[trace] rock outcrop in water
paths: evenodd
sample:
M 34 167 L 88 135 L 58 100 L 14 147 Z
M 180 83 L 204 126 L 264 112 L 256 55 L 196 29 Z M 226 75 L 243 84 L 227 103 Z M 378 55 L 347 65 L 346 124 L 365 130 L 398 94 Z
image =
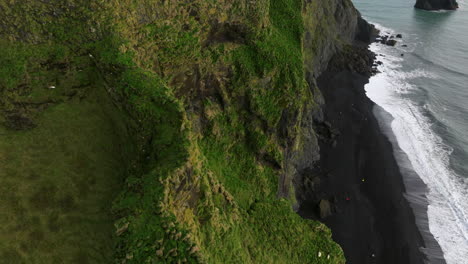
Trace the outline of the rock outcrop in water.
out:
M 415 6 L 415 8 L 427 10 L 454 10 L 458 8 L 458 4 L 456 0 L 417 0 Z

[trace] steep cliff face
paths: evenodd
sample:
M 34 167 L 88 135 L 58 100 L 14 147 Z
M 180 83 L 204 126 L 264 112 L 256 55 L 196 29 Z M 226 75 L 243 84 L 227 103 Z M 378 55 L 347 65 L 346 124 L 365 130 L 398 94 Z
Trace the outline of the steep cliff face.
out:
M 440 9 L 449 10 L 454 10 L 458 8 L 458 3 L 454 0 L 417 0 L 415 6 L 416 8 L 428 10 L 442 10 Z
M 370 42 L 372 37 L 376 32 L 375 28 L 362 19 L 359 13 L 354 7 L 350 1 L 344 1 L 338 0 L 320 3 L 315 1 L 306 1 L 304 4 L 304 20 L 305 30 L 303 38 L 304 67 L 305 77 L 315 103 L 314 107 L 308 108 L 304 114 L 304 118 L 301 122 L 301 131 L 298 137 L 301 143 L 299 148 L 286 148 L 285 152 L 287 157 L 286 166 L 284 172 L 289 179 L 293 179 L 296 189 L 300 190 L 295 194 L 299 200 L 305 199 L 304 182 L 304 175 L 309 173 L 315 169 L 315 163 L 320 159 L 317 137 L 321 129 L 315 126 L 323 126 L 323 115 L 321 109 L 324 101 L 316 83 L 316 79 L 327 67 L 331 59 L 338 51 L 346 49 L 356 42 L 363 44 Z M 280 122 L 280 126 L 290 126 L 290 124 L 284 124 Z M 287 108 L 283 113 L 288 113 Z M 293 170 L 287 170 L 292 166 Z M 289 184 L 292 181 L 285 181 Z
M 142 1 L 122 0 L 81 2 L 69 0 L 60 3 L 16 0 L 0 4 L 0 61 L 4 66 L 0 71 L 1 135 L 9 138 L 0 147 L 1 184 L 9 189 L 0 199 L 11 216 L 2 216 L 0 252 L 10 262 L 51 259 L 66 263 L 108 262 L 112 258 L 121 263 L 169 262 L 250 263 L 344 263 L 343 252 L 331 239 L 330 231 L 318 222 L 301 219 L 292 209 L 296 202 L 293 180 L 300 182 L 302 173 L 313 168 L 319 156 L 314 120 L 321 120 L 320 106 L 323 102 L 315 80 L 335 52 L 344 48 L 357 38 L 365 38 L 369 28 L 348 0 L 320 1 L 280 0 L 240 1 Z M 18 219 L 26 219 L 24 224 L 18 224 Z M 108 212 L 112 201 L 112 217 Z

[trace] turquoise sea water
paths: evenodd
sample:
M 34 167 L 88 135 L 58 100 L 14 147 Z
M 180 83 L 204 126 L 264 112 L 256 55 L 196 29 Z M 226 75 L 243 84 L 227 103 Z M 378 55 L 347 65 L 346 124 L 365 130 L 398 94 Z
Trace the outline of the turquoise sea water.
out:
M 375 24 L 383 33 L 392 34 L 402 33 L 403 37 L 395 47 L 390 47 L 380 44 L 372 44 L 371 49 L 378 55 L 377 59 L 385 63 L 378 68 L 382 72 L 372 78 L 366 88 L 367 96 L 392 116 L 390 127 L 397 140 L 398 145 L 408 157 L 411 166 L 427 186 L 428 215 L 429 229 L 441 247 L 446 261 L 450 264 L 468 264 L 468 0 L 459 1 L 460 9 L 456 11 L 443 11 L 431 12 L 413 9 L 414 0 L 352 0 L 357 8 L 368 21 Z

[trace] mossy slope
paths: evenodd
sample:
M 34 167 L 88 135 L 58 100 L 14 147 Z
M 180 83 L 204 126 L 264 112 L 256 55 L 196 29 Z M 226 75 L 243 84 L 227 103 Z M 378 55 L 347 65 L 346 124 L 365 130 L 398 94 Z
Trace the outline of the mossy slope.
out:
M 110 216 L 110 202 L 121 188 L 121 182 L 125 175 L 123 154 L 126 148 L 123 138 L 125 134 L 125 126 L 120 122 L 120 118 L 102 86 L 88 86 L 86 90 L 87 98 L 82 100 L 74 98 L 62 103 L 48 107 L 36 119 L 36 128 L 24 131 L 1 130 L 0 153 L 0 202 L 0 220 L 2 224 L 0 231 L 0 263 L 103 263 L 112 258 L 114 249 L 113 226 Z M 57 90 L 63 87 L 57 86 Z
M 77 263 L 91 262 L 146 263 L 206 262 L 211 263 L 344 263 L 343 251 L 332 241 L 330 231 L 320 223 L 302 219 L 293 212 L 294 196 L 292 185 L 291 152 L 299 155 L 314 135 L 305 136 L 304 124 L 312 110 L 318 108 L 310 81 L 306 83 L 305 72 L 315 70 L 303 61 L 314 54 L 304 51 L 304 37 L 314 27 L 325 27 L 331 20 L 310 21 L 312 13 L 329 7 L 295 0 L 224 1 L 142 1 L 124 0 L 51 3 L 19 0 L 0 7 L 7 19 L 1 20 L 2 51 L 0 61 L 9 66 L 0 69 L 1 106 L 5 135 L 13 140 L 1 144 L 3 156 L 13 149 L 16 156 L 1 160 L 2 181 L 18 189 L 16 196 L 1 196 L 2 202 L 17 196 L 23 201 L 37 192 L 33 181 L 11 181 L 37 171 L 48 175 L 38 182 L 47 194 L 51 184 L 58 190 L 53 197 L 46 196 L 44 205 L 61 219 L 70 214 L 91 219 L 68 224 L 42 242 L 43 246 L 32 250 L 22 247 L 29 229 L 23 227 L 17 244 L 10 244 L 11 237 L 5 236 L 0 252 L 10 258 L 20 258 L 28 263 L 40 262 L 46 256 Z M 34 212 L 34 208 L 7 205 L 6 212 L 19 208 L 38 219 L 37 227 L 43 227 L 48 211 Z M 70 191 L 74 207 L 63 213 L 55 198 Z M 117 194 L 120 175 L 125 172 L 126 180 L 113 204 L 112 217 L 107 214 L 112 196 Z M 326 42 L 317 42 L 314 47 L 319 52 Z M 82 198 L 81 187 L 93 193 Z M 1 230 L 6 233 L 13 229 L 7 224 Z M 31 149 L 35 149 L 34 158 L 27 158 Z M 34 148 L 32 143 L 51 142 Z M 111 232 L 110 224 L 114 219 L 116 228 Z M 60 247 L 47 248 L 60 241 Z M 318 257 L 318 251 L 331 257 Z M 110 255 L 115 241 L 114 256 Z M 7 223 L 13 219 L 4 216 Z

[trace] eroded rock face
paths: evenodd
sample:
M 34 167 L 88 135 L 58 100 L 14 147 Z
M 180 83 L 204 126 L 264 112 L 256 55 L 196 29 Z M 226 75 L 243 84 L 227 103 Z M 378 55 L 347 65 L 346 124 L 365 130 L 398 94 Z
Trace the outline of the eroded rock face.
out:
M 442 10 L 440 9 L 449 10 L 454 10 L 458 8 L 458 4 L 456 0 L 417 0 L 415 5 L 415 9 L 416 8 L 427 10 Z
M 284 111 L 280 124 L 280 131 L 287 131 L 287 128 L 299 127 L 299 136 L 293 138 L 291 133 L 280 133 L 281 138 L 286 138 L 285 156 L 282 175 L 280 181 L 278 196 L 283 197 L 289 197 L 290 183 L 293 183 L 299 205 L 303 200 L 310 198 L 310 186 L 305 186 L 310 172 L 317 173 L 315 166 L 320 158 L 318 140 L 317 136 L 324 136 L 333 143 L 335 131 L 326 131 L 331 128 L 323 127 L 323 115 L 320 107 L 325 103 L 316 83 L 316 78 L 327 68 L 328 64 L 334 55 L 353 43 L 368 43 L 375 39 L 378 33 L 374 26 L 365 21 L 349 0 L 311 1 L 307 0 L 303 8 L 305 14 L 304 19 L 305 30 L 303 42 L 304 52 L 304 66 L 308 85 L 312 92 L 315 104 L 310 104 L 304 107 L 301 114 Z M 324 135 L 319 135 L 321 129 L 325 130 Z M 356 58 L 359 60 L 368 58 Z

